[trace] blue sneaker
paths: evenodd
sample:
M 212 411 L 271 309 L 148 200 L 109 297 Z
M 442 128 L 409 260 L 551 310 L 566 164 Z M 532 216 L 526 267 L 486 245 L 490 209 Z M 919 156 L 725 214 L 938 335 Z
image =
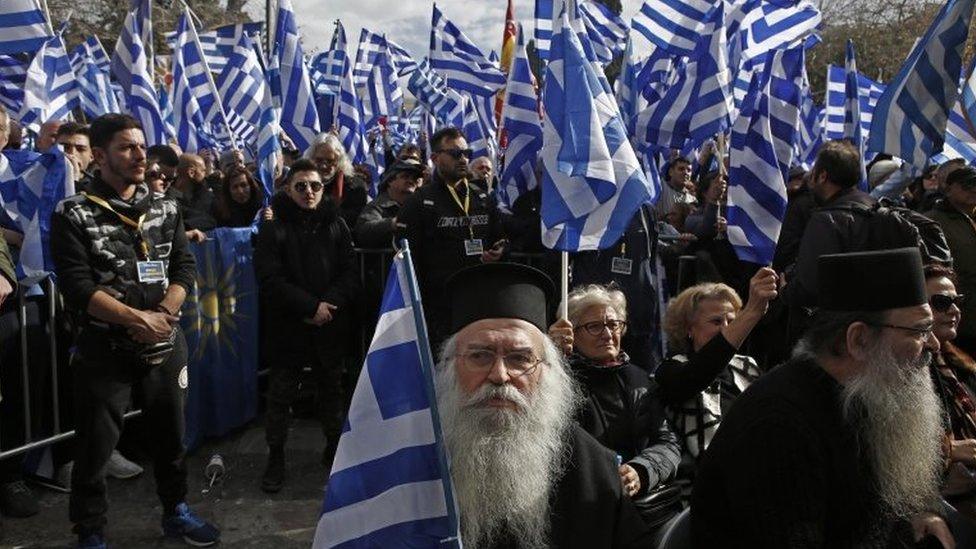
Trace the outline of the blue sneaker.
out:
M 215 526 L 198 517 L 191 511 L 186 503 L 179 503 L 176 508 L 176 514 L 169 516 L 164 516 L 162 520 L 162 527 L 164 536 L 172 538 L 180 538 L 189 545 L 200 547 L 206 547 L 216 544 L 220 538 L 220 532 Z
M 83 536 L 79 535 L 77 546 L 76 544 L 76 549 L 107 549 L 107 546 L 104 537 L 101 533 L 93 533 Z

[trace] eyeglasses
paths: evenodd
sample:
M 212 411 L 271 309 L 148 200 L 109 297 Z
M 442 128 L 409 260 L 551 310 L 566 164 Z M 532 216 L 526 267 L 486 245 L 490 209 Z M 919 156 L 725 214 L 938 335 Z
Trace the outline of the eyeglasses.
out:
M 501 356 L 504 366 L 511 377 L 518 377 L 526 375 L 535 370 L 542 361 L 529 351 L 512 351 Z M 463 360 L 462 365 L 472 371 L 487 372 L 495 365 L 499 357 L 495 351 L 488 349 L 474 349 L 455 355 Z
M 293 183 L 293 186 L 296 191 L 302 193 L 306 192 L 307 189 L 311 188 L 312 191 L 316 193 L 321 191 L 325 185 L 319 181 L 298 181 Z
M 167 183 L 172 183 L 176 180 L 176 176 L 170 176 L 166 175 L 161 172 L 154 171 L 146 172 L 146 180 L 161 180 Z
M 960 308 L 961 308 L 965 302 L 965 295 L 950 296 L 945 294 L 934 294 L 929 299 L 929 304 L 934 311 L 941 312 L 947 312 L 953 304 Z
M 930 325 L 925 327 L 917 327 L 905 326 L 881 323 L 867 323 L 868 325 L 879 328 L 889 328 L 912 332 L 918 335 L 923 339 L 926 339 L 933 334 L 934 325 Z
M 469 148 L 465 149 L 452 148 L 454 149 L 442 149 L 434 152 L 447 154 L 456 160 L 460 159 L 462 156 L 470 160 L 473 155 L 473 149 Z
M 622 320 L 609 320 L 605 321 L 596 321 L 583 324 L 577 327 L 576 329 L 582 329 L 592 336 L 597 336 L 603 333 L 604 329 L 609 329 L 612 334 L 621 333 L 627 327 L 627 322 Z

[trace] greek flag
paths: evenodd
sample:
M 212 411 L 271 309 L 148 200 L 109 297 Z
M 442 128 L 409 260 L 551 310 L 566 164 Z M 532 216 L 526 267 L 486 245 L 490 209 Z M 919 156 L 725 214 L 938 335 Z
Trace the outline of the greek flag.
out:
M 823 108 L 817 106 L 814 101 L 805 69 L 804 68 L 801 89 L 800 123 L 797 133 L 794 151 L 794 164 L 799 166 L 809 171 L 813 165 L 824 135 L 823 125 L 825 116 Z
M 39 131 L 41 124 L 49 120 L 62 120 L 70 117 L 72 110 L 79 106 L 78 86 L 60 35 L 56 34 L 43 45 L 37 52 L 27 71 L 24 87 L 24 99 L 20 119 L 23 125 L 35 132 Z
M 198 37 L 204 57 L 211 71 L 219 74 L 224 68 L 228 58 L 239 41 L 240 35 L 246 33 L 253 38 L 259 35 L 263 28 L 263 22 L 253 22 L 220 26 L 208 31 L 199 33 Z M 170 32 L 163 34 L 167 44 L 171 49 L 176 49 L 178 32 Z
M 758 58 L 764 58 L 769 52 L 787 47 L 799 40 L 805 40 L 815 33 L 822 20 L 820 10 L 808 0 L 791 3 L 763 2 L 748 11 L 742 20 L 740 29 L 736 36 L 735 51 L 739 52 L 738 59 L 732 59 L 732 65 L 736 66 L 738 61 L 746 61 Z
M 632 20 L 632 28 L 658 47 L 673 55 L 694 56 L 699 48 L 699 44 L 707 33 L 714 31 L 717 27 L 712 26 L 708 23 L 717 4 L 712 0 L 645 0 L 639 11 Z
M 484 53 L 455 25 L 444 17 L 435 4 L 433 10 L 429 62 L 431 68 L 441 73 L 446 80 L 449 87 L 455 90 L 480 95 L 490 95 L 505 85 L 505 76 L 496 63 L 492 63 Z
M 26 52 L 33 52 L 41 48 L 52 36 L 45 16 L 35 0 L 4 0 L 0 5 L 0 53 L 7 54 Z
M 537 86 L 525 48 L 523 29 L 519 24 L 515 53 L 509 72 L 501 121 L 501 131 L 505 162 L 500 178 L 498 189 L 499 203 L 504 205 L 510 210 L 519 196 L 537 187 L 538 183 L 535 174 L 539 153 L 542 147 L 543 133 L 540 118 Z
M 48 244 L 51 216 L 59 202 L 66 197 L 75 194 L 73 170 L 58 145 L 42 155 L 28 150 L 6 151 L 0 155 L 0 206 L 24 238 L 17 267 L 17 278 L 27 285 L 32 285 L 54 271 Z
M 216 147 L 209 125 L 205 119 L 205 113 L 197 98 L 201 93 L 209 95 L 209 102 L 213 103 L 214 99 L 209 90 L 208 82 L 209 70 L 192 35 L 195 31 L 187 8 L 179 19 L 177 25 L 177 39 L 172 60 L 173 82 L 172 86 L 173 108 L 176 130 L 177 143 L 185 152 L 196 152 L 202 149 L 212 149 Z
M 237 135 L 243 137 L 240 127 L 242 121 L 253 128 L 260 127 L 261 111 L 264 95 L 270 93 L 259 61 L 251 39 L 248 35 L 243 34 L 236 46 L 229 56 L 224 70 L 219 75 L 216 83 L 219 95 L 229 122 L 235 121 L 238 127 L 234 129 Z
M 828 65 L 827 88 L 825 102 L 825 135 L 828 140 L 835 140 L 844 138 L 844 132 L 846 97 L 846 70 L 842 67 Z M 862 131 L 865 137 L 869 133 L 875 107 L 886 86 L 858 73 L 857 78 L 858 92 Z
M 20 113 L 24 99 L 24 84 L 26 80 L 28 61 L 19 56 L 0 54 L 0 104 L 11 113 Z
M 336 125 L 338 129 L 338 136 L 353 163 L 361 163 L 365 161 L 368 155 L 368 145 L 366 138 L 365 115 L 353 81 L 351 63 L 346 62 L 343 68 L 343 74 L 340 84 L 340 93 L 338 99 Z
M 259 93 L 260 100 L 258 112 L 259 116 L 257 146 L 258 177 L 263 186 L 265 205 L 269 202 L 274 194 L 275 189 L 274 185 L 278 156 L 282 148 L 278 137 L 281 130 L 277 110 L 273 104 L 273 99 L 269 89 L 265 86 L 263 78 L 259 80 L 263 88 Z M 241 36 L 241 41 L 249 41 L 249 37 L 245 34 Z M 259 76 L 252 74 L 252 78 Z
M 764 71 L 755 73 L 741 112 L 732 129 L 730 152 L 730 165 L 728 197 L 728 238 L 741 260 L 764 265 L 771 264 L 786 209 L 786 178 L 791 162 L 799 112 L 800 90 L 804 59 L 802 47 L 788 50 L 777 50 L 767 62 Z
M 344 67 L 348 63 L 347 56 L 346 36 L 342 23 L 337 21 L 330 48 L 328 51 L 317 54 L 311 59 L 309 65 L 310 75 L 314 84 L 315 94 L 339 96 Z
M 534 34 L 535 46 L 539 58 L 544 61 L 548 60 L 550 47 L 552 36 L 554 14 L 553 9 L 554 0 L 535 0 L 534 19 L 535 17 L 535 32 Z
M 110 63 L 100 42 L 96 37 L 89 37 L 86 42 L 80 45 L 73 51 L 71 59 L 73 68 L 78 82 L 80 105 L 86 116 L 90 118 L 95 118 L 104 114 L 122 112 L 122 108 L 110 81 Z
M 564 1 L 553 36 L 543 95 L 545 118 L 544 122 L 542 198 L 543 243 L 548 247 L 566 251 L 577 251 L 601 249 L 611 246 L 622 236 L 636 211 L 651 196 L 647 180 L 626 134 L 625 127 L 607 81 L 587 55 L 577 29 L 570 25 L 570 13 L 578 13 L 572 0 Z
M 431 69 L 427 59 L 424 59 L 410 76 L 408 80 L 408 89 L 416 98 L 419 104 L 423 105 L 429 113 L 433 114 L 442 124 L 459 127 L 463 125 L 464 110 L 463 97 L 455 91 L 447 88 L 446 83 L 435 73 Z
M 167 135 L 157 95 L 153 87 L 152 67 L 143 44 L 143 34 L 148 29 L 150 37 L 152 25 L 149 17 L 151 10 L 147 0 L 138 0 L 133 8 L 128 14 L 117 42 L 111 65 L 113 74 L 122 87 L 126 106 L 132 116 L 139 120 L 143 128 L 147 146 L 166 143 Z
M 967 120 L 964 111 L 962 97 L 955 107 L 949 114 L 944 146 L 942 151 L 933 156 L 932 163 L 941 164 L 949 160 L 960 158 L 970 165 L 976 165 L 976 136 L 972 134 L 971 126 Z
M 281 127 L 299 150 L 303 151 L 307 149 L 316 134 L 320 132 L 318 115 L 314 101 L 309 73 L 306 65 L 291 0 L 279 0 L 279 4 L 273 56 L 278 68 L 278 81 L 281 101 L 280 105 L 281 111 L 280 119 Z
M 464 111 L 464 123 L 461 129 L 469 146 L 472 150 L 472 159 L 478 158 L 483 156 L 493 158 L 487 135 L 474 104 L 474 99 L 470 97 L 463 97 Z
M 720 3 L 710 14 L 708 29 L 703 36 L 708 38 L 698 44 L 698 49 L 678 76 L 677 81 L 669 87 L 662 98 L 639 113 L 636 125 L 637 136 L 647 143 L 663 147 L 679 149 L 696 148 L 709 138 L 728 129 L 730 125 L 730 116 L 734 108 L 732 89 L 727 62 L 726 36 L 724 31 L 724 4 Z
M 397 76 L 405 76 L 417 68 L 417 64 L 406 50 L 394 42 L 387 39 L 385 35 L 373 33 L 363 27 L 361 32 L 355 65 L 353 69 L 353 75 L 357 88 L 365 85 L 374 66 L 380 56 L 386 55 L 392 63 L 395 68 Z
M 354 392 L 325 493 L 322 513 L 316 531 L 313 547 L 319 549 L 338 547 L 400 547 L 461 549 L 459 523 L 433 386 L 432 359 L 415 276 L 407 246 L 394 257 L 387 281 L 376 330 Z
M 954 107 L 958 96 L 958 86 L 962 65 L 962 52 L 967 36 L 975 0 L 947 0 L 922 39 L 917 43 L 895 78 L 891 81 L 879 100 L 875 110 L 867 145 L 868 150 L 887 153 L 900 158 L 920 170 L 924 168 L 930 157 L 942 149 L 949 111 Z
M 78 45 L 72 52 L 70 56 L 71 65 L 76 72 L 80 72 L 82 63 L 84 63 L 86 58 L 90 58 L 95 65 L 106 74 L 111 74 L 111 61 L 106 52 L 100 40 L 97 36 L 89 36 L 83 43 Z
M 603 4 L 596 2 L 581 1 L 579 5 L 588 37 L 589 37 L 598 60 L 602 63 L 607 64 L 624 51 L 630 26 Z
M 868 191 L 867 173 L 865 163 L 865 142 L 867 138 L 861 127 L 861 120 L 860 105 L 861 101 L 857 77 L 856 60 L 854 45 L 852 40 L 848 40 L 847 44 L 845 64 L 845 86 L 844 127 L 842 139 L 848 139 L 859 150 L 861 178 L 859 186 L 863 191 Z
M 398 114 L 403 103 L 403 94 L 400 88 L 396 70 L 392 58 L 388 51 L 384 50 L 375 56 L 366 85 L 368 103 L 365 109 L 370 115 L 372 121 L 381 116 L 390 116 Z M 371 122 L 367 126 L 372 126 L 376 122 Z

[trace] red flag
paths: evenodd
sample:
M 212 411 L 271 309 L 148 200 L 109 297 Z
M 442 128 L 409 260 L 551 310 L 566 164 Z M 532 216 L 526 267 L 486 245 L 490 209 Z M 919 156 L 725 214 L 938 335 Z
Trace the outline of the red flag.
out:
M 514 51 L 516 44 L 516 24 L 515 20 L 512 0 L 508 0 L 500 61 L 501 70 L 507 75 L 511 66 L 514 55 Z M 495 109 L 496 123 L 500 123 L 504 101 L 504 89 L 498 91 L 496 96 Z

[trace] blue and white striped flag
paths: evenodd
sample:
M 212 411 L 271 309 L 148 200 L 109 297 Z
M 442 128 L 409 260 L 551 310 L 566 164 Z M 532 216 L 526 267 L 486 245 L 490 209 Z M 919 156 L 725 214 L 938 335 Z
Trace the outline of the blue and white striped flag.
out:
M 152 24 L 150 19 L 151 9 L 147 0 L 137 0 L 131 11 L 127 15 L 112 58 L 112 71 L 116 79 L 122 87 L 127 109 L 132 116 L 139 120 L 143 128 L 147 146 L 167 143 L 167 134 L 157 95 L 153 86 L 152 70 L 143 41 L 142 34 L 148 30 L 151 37 Z
M 408 89 L 416 98 L 418 102 L 425 107 L 427 111 L 435 116 L 442 124 L 458 127 L 463 125 L 464 110 L 463 97 L 455 91 L 448 88 L 439 76 L 431 70 L 427 59 L 424 59 L 408 79 Z
M 197 98 L 203 94 L 209 95 L 209 103 L 214 104 L 214 98 L 209 89 L 209 70 L 197 45 L 198 41 L 194 39 L 195 30 L 187 8 L 178 20 L 176 42 L 172 59 L 172 101 L 177 142 L 184 151 L 194 153 L 200 150 L 216 148 L 213 133 L 205 116 L 205 112 Z
M 732 89 L 727 62 L 727 52 L 724 28 L 724 4 L 720 4 L 710 14 L 708 30 L 703 36 L 708 39 L 700 42 L 694 55 L 688 62 L 683 71 L 679 72 L 677 81 L 668 88 L 662 99 L 650 105 L 639 114 L 635 129 L 639 138 L 648 144 L 681 150 L 698 147 L 707 139 L 728 129 L 730 125 L 730 117 L 734 107 Z
M 245 34 L 241 36 L 240 41 L 229 56 L 224 70 L 220 73 L 216 84 L 225 111 L 230 121 L 238 119 L 255 128 L 260 126 L 262 103 L 266 94 L 270 94 L 270 90 L 250 37 Z M 240 136 L 244 137 L 239 128 L 234 131 Z
M 389 117 L 399 113 L 403 102 L 403 93 L 400 87 L 396 69 L 393 62 L 392 55 L 385 50 L 374 56 L 371 70 L 366 83 L 367 103 L 363 109 L 370 114 L 370 122 L 366 124 L 368 128 L 373 126 L 378 118 L 382 116 Z
M 354 78 L 357 88 L 364 86 L 379 56 L 386 55 L 395 68 L 397 76 L 406 76 L 416 69 L 418 64 L 405 49 L 394 42 L 387 39 L 385 35 L 376 34 L 364 28 L 361 32 L 353 73 Z
M 253 38 L 259 36 L 263 29 L 264 22 L 255 22 L 225 25 L 204 32 L 200 32 L 198 36 L 205 59 L 211 71 L 219 74 L 224 68 L 228 58 L 239 41 L 240 35 L 245 33 Z M 164 33 L 165 39 L 170 48 L 175 50 L 177 42 L 177 32 Z
M 534 38 L 536 51 L 540 59 L 544 62 L 548 60 L 553 29 L 554 15 L 553 10 L 554 0 L 535 0 L 534 14 L 535 24 L 535 29 Z
M 845 112 L 846 100 L 845 92 L 846 88 L 846 73 L 843 67 L 828 65 L 827 88 L 825 102 L 825 113 L 826 117 L 824 129 L 826 139 L 831 140 L 843 139 L 844 135 Z M 860 99 L 860 111 L 862 131 L 865 139 L 869 133 L 875 107 L 886 86 L 867 77 L 862 73 L 858 73 L 857 77 L 858 85 L 858 95 Z
M 553 34 L 543 96 L 545 116 L 544 124 L 542 198 L 543 243 L 548 247 L 566 251 L 596 250 L 612 246 L 623 235 L 637 209 L 651 197 L 647 180 L 626 134 L 625 127 L 605 76 L 596 67 L 580 41 L 580 32 L 570 24 L 570 13 L 577 9 L 572 0 L 565 0 Z
M 879 100 L 875 110 L 867 145 L 870 151 L 887 153 L 900 158 L 919 170 L 924 169 L 930 157 L 942 149 L 949 112 L 957 101 L 962 64 L 962 52 L 967 37 L 975 0 L 947 0 L 922 39 L 917 43 L 895 78 L 891 81 Z
M 336 124 L 339 138 L 346 152 L 353 163 L 364 163 L 368 155 L 368 143 L 366 137 L 365 116 L 362 104 L 357 93 L 352 76 L 352 64 L 348 62 L 344 64 L 337 107 Z
M 519 24 L 515 52 L 509 72 L 501 118 L 501 131 L 505 162 L 499 181 L 498 192 L 498 201 L 510 210 L 519 196 L 537 187 L 538 183 L 535 173 L 543 138 L 536 82 L 532 71 L 525 47 L 523 29 Z
M 786 180 L 791 162 L 799 112 L 800 90 L 798 83 L 802 77 L 804 55 L 801 47 L 788 50 L 777 50 L 767 63 L 763 71 L 755 74 L 741 112 L 733 127 L 731 138 L 728 201 L 728 238 L 741 260 L 764 265 L 771 264 L 787 205 Z
M 48 152 L 41 154 L 26 150 L 4 151 L 0 156 L 0 207 L 24 236 L 16 270 L 18 279 L 27 285 L 32 285 L 54 271 L 48 245 L 51 216 L 59 202 L 66 197 L 75 194 L 73 169 L 58 145 Z
M 4 0 L 0 5 L 0 54 L 10 54 L 26 52 L 33 52 L 39 49 L 52 35 L 45 16 L 35 0 Z
M 20 120 L 23 126 L 35 132 L 39 131 L 40 125 L 49 120 L 63 120 L 69 118 L 73 109 L 79 106 L 79 97 L 77 81 L 72 69 L 60 35 L 56 34 L 43 45 L 37 52 L 34 59 L 28 68 L 24 85 L 24 99 L 20 116 Z
M 764 57 L 770 52 L 784 48 L 801 40 L 805 41 L 815 33 L 822 19 L 819 9 L 810 0 L 803 0 L 796 2 L 785 3 L 775 2 L 766 2 L 758 3 L 746 13 L 736 34 L 733 50 L 739 55 L 729 61 L 733 67 L 742 62 Z
M 104 48 L 100 40 L 97 36 L 90 36 L 81 44 L 80 44 L 71 52 L 70 57 L 72 67 L 77 73 L 81 70 L 80 68 L 86 57 L 90 59 L 96 66 L 106 74 L 111 74 L 111 61 Z
M 856 56 L 853 41 L 848 39 L 845 62 L 845 88 L 844 129 L 842 139 L 848 139 L 857 149 L 859 154 L 861 178 L 858 187 L 863 191 L 868 191 L 868 186 L 865 153 L 865 144 L 867 137 L 862 130 L 860 107 L 861 101 L 856 64 Z
M 248 76 L 244 80 L 246 85 L 253 86 L 254 92 L 249 101 L 257 101 L 258 124 L 257 149 L 258 176 L 264 191 L 265 204 L 269 203 L 275 191 L 274 185 L 281 148 L 279 137 L 281 130 L 278 111 L 274 106 L 272 93 L 261 71 L 256 51 L 247 35 L 243 34 L 232 58 L 241 56 L 245 50 L 249 52 L 248 59 L 241 70 L 249 70 Z M 239 95 L 230 97 L 231 101 L 240 101 Z
M 932 160 L 933 164 L 941 164 L 950 160 L 960 158 L 970 165 L 976 165 L 976 137 L 973 133 L 971 126 L 964 113 L 963 101 L 962 96 L 949 116 L 945 138 L 945 143 L 941 152 L 933 156 Z
M 613 58 L 623 53 L 626 44 L 630 26 L 603 4 L 593 1 L 580 1 L 579 6 L 587 33 L 590 39 L 597 57 L 602 63 L 607 64 L 611 62 Z
M 339 95 L 344 68 L 348 61 L 347 47 L 345 31 L 341 21 L 337 21 L 330 48 L 328 51 L 317 54 L 309 62 L 310 75 L 313 82 L 315 93 L 321 95 Z
M 0 54 L 0 104 L 10 113 L 16 114 L 20 112 L 24 102 L 24 87 L 29 61 L 19 56 Z
M 492 63 L 484 53 L 455 25 L 444 17 L 443 13 L 434 4 L 430 40 L 430 52 L 429 63 L 431 68 L 439 72 L 446 80 L 449 87 L 454 90 L 481 95 L 490 95 L 505 85 L 505 75 L 496 63 Z
M 280 121 L 282 129 L 300 151 L 306 150 L 320 130 L 318 114 L 315 106 L 311 82 L 308 69 L 305 63 L 295 15 L 291 0 L 279 0 L 273 57 L 277 65 L 280 96 Z
M 461 129 L 469 146 L 472 150 L 472 160 L 483 156 L 493 158 L 492 152 L 486 132 L 482 124 L 472 97 L 463 97 L 464 111 L 464 123 Z
M 461 549 L 458 517 L 433 385 L 433 363 L 412 263 L 407 246 L 394 257 L 388 277 L 376 329 L 353 395 L 326 489 L 322 513 L 317 526 L 313 549 L 357 547 L 400 547 Z
M 823 108 L 817 106 L 814 101 L 805 69 L 804 68 L 801 90 L 800 125 L 798 129 L 794 152 L 794 160 L 793 164 L 799 166 L 808 171 L 812 169 L 816 156 L 823 141 L 825 112 Z
M 713 13 L 716 8 L 716 2 L 712 0 L 645 0 L 632 22 L 632 28 L 658 47 L 673 55 L 695 56 L 701 42 L 707 38 L 707 34 L 715 31 L 716 27 L 708 25 Z
M 92 119 L 108 113 L 117 113 L 123 110 L 110 80 L 110 61 L 97 37 L 89 37 L 86 42 L 80 45 L 73 51 L 71 59 L 73 68 L 78 80 L 80 105 L 86 116 Z

